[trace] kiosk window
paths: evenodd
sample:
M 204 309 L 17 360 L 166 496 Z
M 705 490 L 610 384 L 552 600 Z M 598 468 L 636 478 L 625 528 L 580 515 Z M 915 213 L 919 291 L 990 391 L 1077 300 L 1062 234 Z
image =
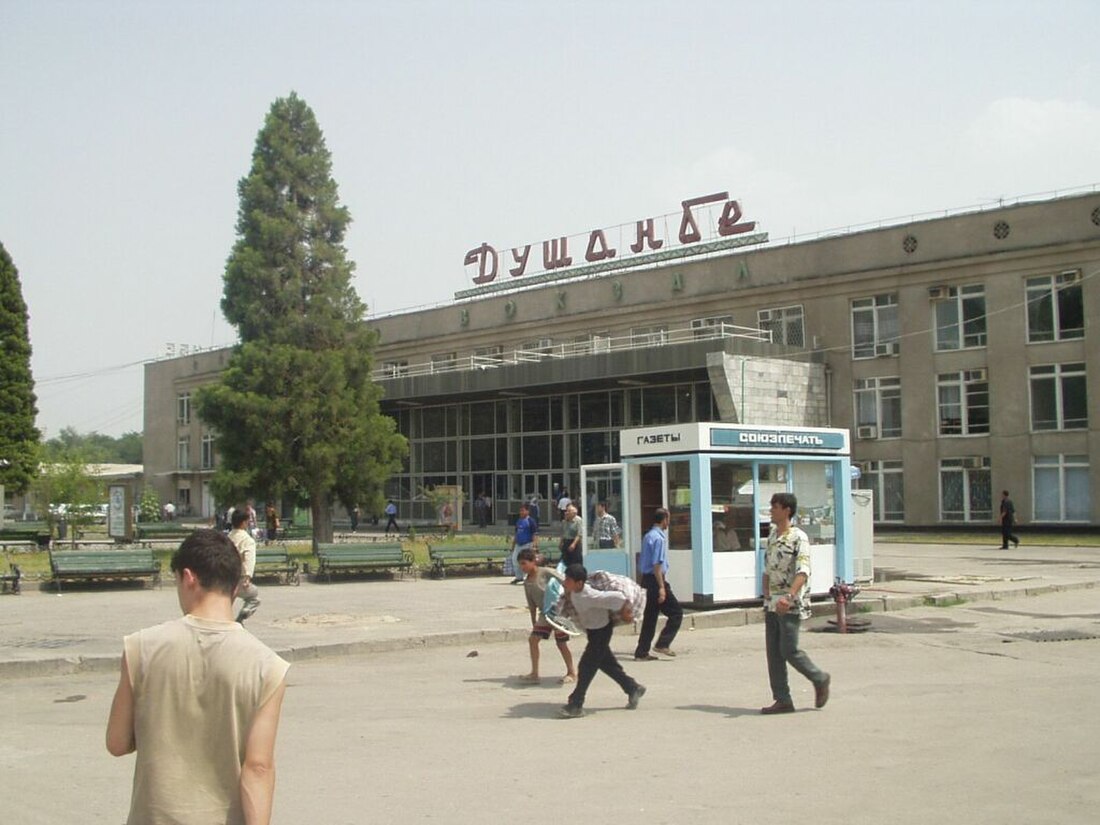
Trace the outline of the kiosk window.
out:
M 834 491 L 831 475 L 827 470 L 828 464 L 821 462 L 794 462 L 792 466 L 793 474 L 792 490 L 798 499 L 798 511 L 795 516 L 795 522 L 806 534 L 812 544 L 833 544 L 835 539 Z
M 711 461 L 711 521 L 713 552 L 752 551 L 755 546 L 756 520 L 754 516 L 753 469 L 750 463 L 716 460 Z
M 690 480 L 690 464 L 685 461 L 667 462 L 666 468 L 668 483 L 668 497 L 670 517 L 669 532 L 669 549 L 692 549 L 691 524 L 692 496 Z

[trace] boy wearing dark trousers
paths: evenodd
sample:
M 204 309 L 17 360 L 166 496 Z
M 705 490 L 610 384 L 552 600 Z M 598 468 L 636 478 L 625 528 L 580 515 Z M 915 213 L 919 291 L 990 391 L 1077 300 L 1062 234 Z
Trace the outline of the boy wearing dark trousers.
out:
M 576 623 L 587 632 L 587 644 L 579 662 L 577 684 L 559 715 L 563 718 L 575 718 L 583 716 L 583 706 L 588 688 L 597 672 L 602 670 L 628 695 L 627 709 L 635 709 L 647 689 L 627 675 L 610 648 L 613 627 L 611 614 L 618 613 L 623 621 L 631 621 L 633 617 L 629 601 L 622 593 L 614 591 L 598 591 L 586 584 L 588 575 L 583 565 L 575 564 L 566 569 L 563 586 L 569 593 L 576 616 Z

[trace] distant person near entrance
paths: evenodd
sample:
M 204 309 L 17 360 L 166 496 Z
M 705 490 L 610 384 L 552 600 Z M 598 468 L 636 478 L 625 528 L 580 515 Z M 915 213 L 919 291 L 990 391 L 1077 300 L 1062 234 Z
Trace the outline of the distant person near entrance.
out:
M 797 510 L 797 498 L 791 493 L 777 493 L 771 497 L 771 520 L 773 525 L 768 535 L 763 580 L 767 661 L 773 704 L 760 710 L 764 714 L 790 713 L 795 711 L 789 688 L 787 665 L 791 666 L 813 683 L 815 691 L 815 707 L 822 708 L 829 699 L 830 675 L 820 670 L 798 646 L 801 620 L 812 616 L 809 608 L 810 548 L 809 539 L 801 529 L 792 526 L 791 521 Z
M 573 564 L 583 564 L 583 552 L 581 544 L 583 521 L 579 515 L 575 505 L 569 504 L 565 509 L 562 527 L 562 535 L 560 545 L 561 565 L 563 570 Z
M 594 529 L 597 544 L 600 549 L 610 549 L 618 547 L 621 530 L 615 517 L 608 512 L 607 501 L 599 501 L 596 505 L 596 519 Z
M 1008 549 L 1010 540 L 1016 548 L 1019 546 L 1019 538 L 1012 532 L 1015 524 L 1015 508 L 1007 490 L 1003 490 L 1000 505 L 1000 517 L 1002 541 L 1002 549 Z
M 387 522 L 384 535 L 389 536 L 391 527 L 396 535 L 401 534 L 396 520 L 397 510 L 396 504 L 390 499 L 385 507 L 384 512 L 387 517 Z
M 676 654 L 670 649 L 682 623 L 683 611 L 667 579 L 669 569 L 668 554 L 668 528 L 669 512 L 663 508 L 659 508 L 654 513 L 653 526 L 643 539 L 639 568 L 642 573 L 642 585 L 646 590 L 647 600 L 635 655 L 636 660 L 653 660 L 657 658 L 651 654 L 650 648 L 656 629 L 658 611 L 668 618 L 653 650 L 671 657 Z

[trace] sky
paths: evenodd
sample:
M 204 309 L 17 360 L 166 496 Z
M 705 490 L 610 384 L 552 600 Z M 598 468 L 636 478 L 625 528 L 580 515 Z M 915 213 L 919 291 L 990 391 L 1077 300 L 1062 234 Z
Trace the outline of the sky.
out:
M 1100 184 L 1100 16 L 1094 1 L 767 2 L 598 2 L 245 1 L 0 0 L 0 238 L 18 269 L 28 309 L 40 427 L 49 438 L 66 426 L 113 435 L 142 429 L 143 363 L 166 355 L 168 344 L 209 347 L 233 344 L 236 333 L 219 311 L 225 262 L 236 237 L 237 183 L 248 171 L 256 136 L 273 101 L 294 91 L 311 106 L 325 135 L 341 197 L 354 219 L 345 239 L 358 291 L 373 316 L 447 302 L 473 282 L 463 263 L 466 252 L 486 241 L 501 249 L 675 212 L 683 199 L 726 190 L 772 240 Z

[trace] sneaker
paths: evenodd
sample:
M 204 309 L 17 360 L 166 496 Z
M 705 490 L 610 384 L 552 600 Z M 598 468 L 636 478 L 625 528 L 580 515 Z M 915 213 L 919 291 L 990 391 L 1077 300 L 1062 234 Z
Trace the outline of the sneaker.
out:
M 795 708 L 791 702 L 785 702 L 777 701 L 767 707 L 761 708 L 761 714 L 767 715 L 791 713 L 795 712 Z
M 559 711 L 558 718 L 579 718 L 584 715 L 583 708 L 579 706 L 575 706 L 570 704 L 565 704 Z
M 828 701 L 829 697 L 831 677 L 829 674 L 825 674 L 822 681 L 814 685 L 815 691 L 815 708 L 819 709 L 824 707 Z
M 665 647 L 654 647 L 653 650 L 658 653 L 660 653 L 668 657 L 674 657 L 677 655 L 674 651 L 669 648 Z
M 637 683 L 634 690 L 629 694 L 627 708 L 632 710 L 637 708 L 639 702 L 646 692 L 645 686 Z
M 636 654 L 634 657 L 635 661 L 654 661 L 658 660 L 658 657 L 648 653 L 646 654 Z

